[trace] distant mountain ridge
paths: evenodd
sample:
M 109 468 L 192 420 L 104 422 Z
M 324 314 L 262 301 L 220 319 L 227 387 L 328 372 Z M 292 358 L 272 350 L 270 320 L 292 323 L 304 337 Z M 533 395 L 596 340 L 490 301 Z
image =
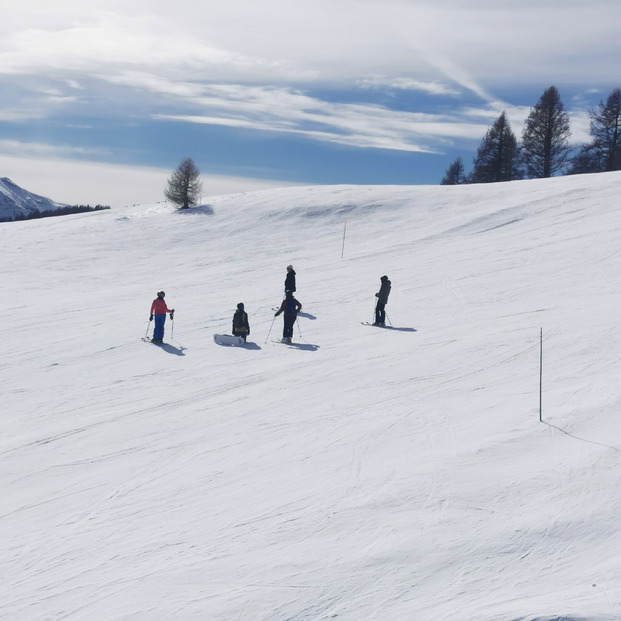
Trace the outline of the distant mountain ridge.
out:
M 62 210 L 70 206 L 64 203 L 57 202 L 30 192 L 17 185 L 8 178 L 0 178 L 0 219 L 4 220 L 27 219 L 32 217 L 36 217 L 44 213 Z

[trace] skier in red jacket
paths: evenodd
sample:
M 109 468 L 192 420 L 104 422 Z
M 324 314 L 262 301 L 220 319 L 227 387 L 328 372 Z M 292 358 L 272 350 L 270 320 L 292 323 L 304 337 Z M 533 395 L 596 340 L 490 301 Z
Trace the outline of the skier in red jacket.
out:
M 164 326 L 166 318 L 166 313 L 170 313 L 171 317 L 171 321 L 174 317 L 174 309 L 169 310 L 164 300 L 165 294 L 164 290 L 157 293 L 157 297 L 152 303 L 150 315 L 150 322 L 155 319 L 155 323 L 152 341 L 154 343 L 162 343 L 164 334 Z

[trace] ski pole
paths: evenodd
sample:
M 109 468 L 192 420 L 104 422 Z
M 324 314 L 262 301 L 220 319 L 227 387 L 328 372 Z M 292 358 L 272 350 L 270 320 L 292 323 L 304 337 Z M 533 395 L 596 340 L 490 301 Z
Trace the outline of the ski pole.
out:
M 149 319 L 147 323 L 147 328 L 145 334 L 145 339 L 148 338 L 148 333 L 151 321 L 151 319 Z
M 171 312 L 171 340 L 173 339 L 174 331 L 174 310 L 172 314 Z
M 266 343 L 271 333 L 274 323 L 276 319 L 276 316 L 274 316 L 273 320 L 270 326 L 270 328 L 266 337 L 265 342 Z
M 392 326 L 392 322 L 391 322 L 387 313 L 385 313 L 386 318 L 389 324 Z
M 301 331 L 300 326 L 298 319 L 296 314 L 296 318 L 295 322 L 298 328 L 299 335 L 302 340 L 303 338 Z

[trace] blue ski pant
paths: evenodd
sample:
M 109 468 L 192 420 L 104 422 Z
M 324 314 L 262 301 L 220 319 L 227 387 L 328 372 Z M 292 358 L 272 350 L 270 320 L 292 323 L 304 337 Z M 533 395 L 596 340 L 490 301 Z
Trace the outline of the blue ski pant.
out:
M 164 336 L 164 326 L 166 318 L 166 314 L 155 314 L 154 317 L 154 326 L 153 339 L 158 340 L 162 340 Z

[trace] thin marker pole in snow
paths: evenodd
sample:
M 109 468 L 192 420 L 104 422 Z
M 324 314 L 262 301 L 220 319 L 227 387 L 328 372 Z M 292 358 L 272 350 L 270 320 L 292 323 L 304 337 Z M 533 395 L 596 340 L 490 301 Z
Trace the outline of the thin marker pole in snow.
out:
M 543 422 L 542 415 L 542 390 L 543 368 L 543 330 L 544 329 L 540 328 L 540 373 L 539 384 L 540 382 L 539 391 L 539 417 L 541 422 Z
M 344 223 L 344 228 L 342 244 L 342 249 L 341 258 L 343 258 L 344 254 L 344 248 L 346 232 L 346 220 Z

